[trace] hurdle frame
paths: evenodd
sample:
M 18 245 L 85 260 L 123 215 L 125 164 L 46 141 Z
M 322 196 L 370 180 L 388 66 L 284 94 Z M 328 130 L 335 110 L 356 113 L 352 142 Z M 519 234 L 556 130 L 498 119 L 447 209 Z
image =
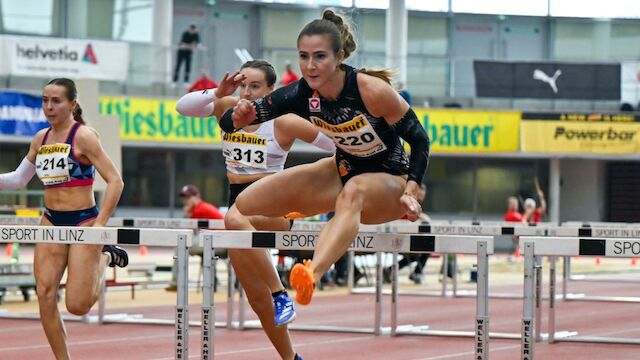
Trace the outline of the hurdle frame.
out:
M 97 245 L 134 245 L 175 246 L 178 250 L 178 267 L 177 290 L 175 314 L 175 359 L 181 359 L 188 358 L 189 325 L 185 326 L 185 318 L 188 324 L 188 291 L 186 281 L 188 276 L 186 260 L 193 233 L 189 230 L 132 229 L 128 228 L 98 227 L 52 226 L 0 225 L 0 242 L 7 243 L 44 243 L 64 245 L 92 244 Z
M 400 252 L 413 253 L 452 252 L 472 254 L 478 255 L 478 248 L 484 248 L 484 262 L 487 266 L 479 266 L 479 277 L 487 278 L 488 265 L 488 254 L 493 254 L 493 238 L 478 236 L 432 235 L 415 234 L 367 233 L 361 232 L 356 237 L 351 246 L 351 250 L 376 253 L 387 252 L 395 253 Z M 216 231 L 204 230 L 200 234 L 206 249 L 211 245 L 212 250 L 216 248 L 250 249 L 255 248 L 287 250 L 315 250 L 315 242 L 306 241 L 305 245 L 285 243 L 285 236 L 293 234 L 317 240 L 320 232 L 298 231 L 294 232 L 254 231 Z M 436 334 L 440 336 L 470 336 L 477 337 L 475 352 L 477 359 L 487 359 L 489 348 L 488 328 L 489 324 L 487 299 L 483 298 L 478 303 L 474 325 L 474 331 L 468 332 L 459 332 L 449 331 Z M 377 335 L 382 334 L 384 330 L 381 325 L 382 313 L 382 291 L 376 292 L 375 303 L 374 329 L 368 329 L 332 326 L 298 326 L 294 324 L 289 325 L 289 330 L 305 330 L 356 333 L 372 333 Z M 210 334 L 205 340 L 204 335 L 201 340 L 204 348 L 208 349 L 206 359 L 214 358 L 214 352 L 210 349 L 215 349 L 213 332 L 208 328 L 202 328 L 202 334 Z M 214 314 L 215 308 L 213 303 L 208 303 L 204 297 L 202 307 L 209 314 Z M 381 281 L 382 275 L 381 265 L 377 265 L 376 278 Z M 360 238 L 369 236 L 370 240 L 365 246 Z M 486 289 L 479 292 L 480 296 L 486 296 Z M 480 281 L 477 286 L 483 286 L 487 282 Z M 437 335 L 433 333 L 423 335 Z
M 616 253 L 613 247 L 615 242 L 622 242 L 640 245 L 640 239 L 628 238 L 601 238 L 579 237 L 522 237 L 520 241 L 524 244 L 525 254 L 525 280 L 527 280 L 526 274 L 531 271 L 531 259 L 535 256 L 594 256 L 628 258 L 636 256 L 636 254 L 626 254 Z M 640 345 L 640 340 L 627 338 L 622 338 L 591 336 L 579 336 L 577 332 L 564 331 L 560 332 L 555 332 L 555 303 L 550 301 L 549 316 L 549 334 L 548 343 L 566 342 L 610 343 Z M 523 311 L 523 324 L 532 311 L 531 301 L 525 303 Z M 526 281 L 523 291 L 525 295 L 532 291 L 532 280 Z M 555 298 L 555 279 L 549 281 L 552 284 L 550 298 Z M 522 359 L 531 359 L 534 357 L 525 357 L 524 340 L 521 352 Z M 533 354 L 535 345 L 531 342 L 531 354 Z M 525 338 L 525 330 L 523 326 L 523 338 Z M 550 274 L 555 277 L 555 270 Z M 534 328 L 538 325 L 534 323 Z

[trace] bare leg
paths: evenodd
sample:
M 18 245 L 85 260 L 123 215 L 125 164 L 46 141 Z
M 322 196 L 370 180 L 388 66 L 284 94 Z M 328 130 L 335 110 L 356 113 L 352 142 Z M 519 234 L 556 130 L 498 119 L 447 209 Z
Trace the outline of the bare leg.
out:
M 259 318 L 263 328 L 270 341 L 283 359 L 292 359 L 295 355 L 288 330 L 286 326 L 280 327 L 275 326 L 274 320 L 275 314 L 272 293 L 283 290 L 284 288 L 272 263 L 268 250 L 251 249 L 247 250 L 229 249 L 228 253 L 237 276 L 245 291 L 250 305 Z M 229 210 L 225 216 L 225 228 L 229 230 L 255 230 L 254 222 L 262 230 L 289 230 L 289 221 L 282 218 L 248 217 L 243 216 L 234 205 Z
M 366 173 L 354 177 L 347 182 L 337 198 L 335 209 L 335 215 L 321 231 L 312 262 L 314 279 L 317 284 L 325 272 L 345 253 L 357 234 L 360 223 L 380 223 L 398 219 L 406 212 L 399 200 L 406 184 L 406 180 L 401 177 L 383 173 Z
M 70 357 L 66 344 L 66 331 L 64 324 L 57 306 L 57 292 L 67 264 L 67 258 L 69 249 L 69 245 L 60 245 L 44 244 L 40 243 L 35 245 L 34 262 L 34 274 L 36 281 L 36 288 L 39 306 L 40 318 L 45 334 L 56 359 L 61 360 L 69 359 Z M 42 225 L 52 225 L 43 218 Z
M 69 250 L 68 259 L 68 269 L 66 289 L 66 307 L 69 312 L 76 315 L 83 315 L 88 313 L 97 300 L 99 296 L 106 266 L 109 258 L 106 254 L 102 253 L 102 245 L 71 245 Z M 91 226 L 92 222 L 84 224 L 82 226 Z

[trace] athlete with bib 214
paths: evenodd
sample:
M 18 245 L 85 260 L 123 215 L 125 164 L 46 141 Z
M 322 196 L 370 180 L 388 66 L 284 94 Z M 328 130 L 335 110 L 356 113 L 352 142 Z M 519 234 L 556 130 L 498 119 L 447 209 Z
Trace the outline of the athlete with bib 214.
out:
M 247 216 L 260 215 L 276 217 L 295 211 L 307 214 L 335 211 L 335 215 L 321 231 L 312 261 L 297 265 L 291 270 L 290 283 L 296 290 L 296 302 L 306 305 L 311 301 L 315 285 L 334 262 L 344 254 L 357 234 L 359 223 L 378 224 L 398 219 L 406 214 L 409 220 L 415 221 L 421 215 L 421 206 L 416 198 L 428 163 L 429 151 L 429 140 L 414 112 L 390 84 L 390 73 L 384 70 L 378 71 L 359 70 L 342 63 L 356 48 L 353 36 L 343 18 L 332 10 L 325 10 L 322 17 L 307 24 L 299 34 L 297 43 L 300 69 L 303 77 L 300 81 L 278 89 L 260 99 L 253 101 L 241 99 L 232 111 L 226 112 L 221 120 L 221 127 L 228 133 L 290 113 L 296 114 L 308 120 L 334 141 L 337 151 L 335 157 L 318 160 L 314 163 L 296 166 L 260 180 L 240 194 L 236 201 L 237 210 Z M 411 146 L 411 156 L 405 154 L 401 138 Z
M 24 187 L 36 173 L 45 186 L 44 197 L 45 210 L 40 225 L 57 226 L 105 226 L 115 208 L 123 190 L 123 181 L 115 166 L 102 147 L 96 131 L 84 125 L 81 109 L 77 101 L 77 91 L 74 81 L 64 78 L 52 79 L 44 88 L 42 95 L 42 108 L 50 127 L 40 131 L 34 136 L 28 153 L 16 170 L 10 173 L 0 174 L 0 189 L 16 189 Z M 39 243 L 35 245 L 34 270 L 41 323 L 56 359 L 60 360 L 71 358 L 66 343 L 66 332 L 57 305 L 57 291 L 66 268 L 65 300 L 67 309 L 71 314 L 80 315 L 87 314 L 98 298 L 106 265 L 124 267 L 128 262 L 128 256 L 124 250 L 114 246 L 50 244 Z M 97 210 L 92 187 L 96 168 L 107 184 L 102 207 Z

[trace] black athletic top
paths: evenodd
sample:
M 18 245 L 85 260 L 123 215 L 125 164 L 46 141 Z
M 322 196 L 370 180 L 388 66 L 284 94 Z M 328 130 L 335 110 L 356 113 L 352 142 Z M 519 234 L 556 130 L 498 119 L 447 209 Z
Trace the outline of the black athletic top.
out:
M 373 161 L 387 165 L 393 173 L 407 174 L 409 166 L 408 157 L 398 136 L 391 128 L 384 118 L 372 116 L 367 110 L 362 100 L 356 79 L 358 71 L 352 67 L 345 65 L 345 85 L 336 100 L 329 100 L 322 97 L 315 91 L 311 89 L 304 78 L 285 87 L 280 88 L 256 102 L 256 108 L 258 112 L 256 122 L 267 121 L 287 113 L 294 113 L 310 121 L 324 133 L 333 139 L 337 147 L 336 151 L 339 156 L 348 159 L 357 167 L 358 163 Z

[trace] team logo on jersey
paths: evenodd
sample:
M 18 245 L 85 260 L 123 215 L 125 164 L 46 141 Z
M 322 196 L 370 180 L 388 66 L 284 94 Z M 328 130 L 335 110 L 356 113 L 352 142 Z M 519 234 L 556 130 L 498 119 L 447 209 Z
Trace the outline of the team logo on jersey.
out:
M 308 99 L 309 105 L 309 111 L 312 112 L 321 112 L 321 106 L 320 99 L 319 99 L 317 91 L 314 91 L 313 96 Z
M 350 172 L 351 168 L 350 164 L 345 160 L 343 159 L 341 160 L 340 161 L 338 167 L 340 177 L 344 177 L 345 176 Z

